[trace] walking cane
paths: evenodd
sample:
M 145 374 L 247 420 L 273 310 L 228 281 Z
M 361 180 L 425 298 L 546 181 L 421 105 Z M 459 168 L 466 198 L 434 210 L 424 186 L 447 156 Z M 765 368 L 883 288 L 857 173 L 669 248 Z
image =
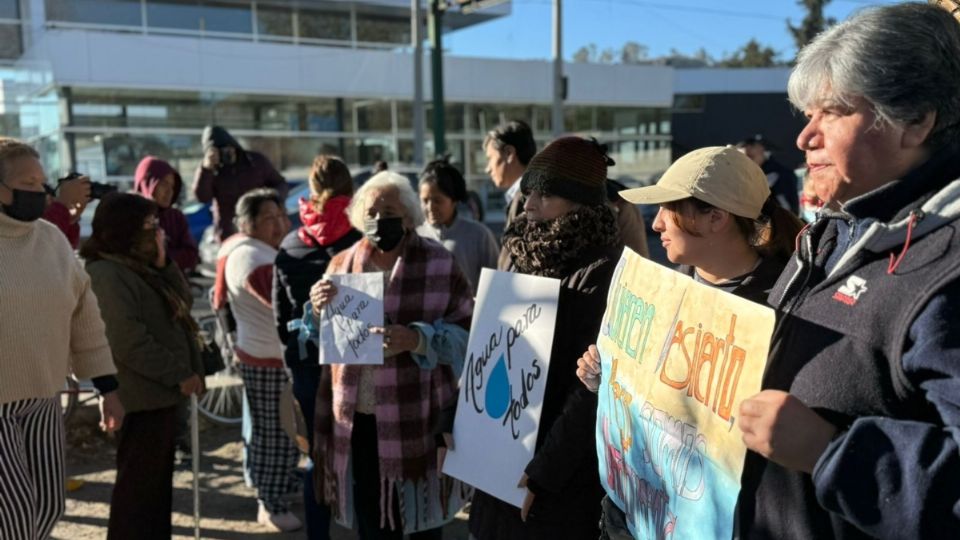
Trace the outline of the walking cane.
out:
M 198 414 L 198 400 L 196 394 L 190 394 L 191 408 L 191 437 L 192 457 L 193 479 L 193 505 L 195 536 L 195 540 L 200 540 L 200 507 L 199 484 L 199 458 L 200 454 L 199 445 Z

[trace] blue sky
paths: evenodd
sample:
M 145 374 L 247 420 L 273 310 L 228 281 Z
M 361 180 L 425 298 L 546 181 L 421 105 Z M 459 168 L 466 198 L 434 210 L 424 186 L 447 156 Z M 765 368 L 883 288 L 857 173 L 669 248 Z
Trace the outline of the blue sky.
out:
M 706 0 L 564 0 L 563 55 L 567 60 L 581 46 L 593 43 L 601 50 L 608 47 L 617 50 L 624 42 L 635 41 L 649 47 L 650 57 L 662 56 L 674 48 L 689 55 L 703 47 L 713 57 L 718 59 L 736 50 L 752 38 L 781 52 L 781 59 L 792 59 L 796 51 L 786 26 L 788 17 L 796 26 L 804 15 L 804 10 L 793 0 L 729 0 L 725 2 Z M 551 18 L 552 0 L 512 0 L 512 15 L 446 35 L 444 47 L 454 55 L 522 59 L 546 59 L 552 55 Z M 897 3 L 897 0 L 834 0 L 827 6 L 826 15 L 842 20 L 858 9 L 868 5 Z

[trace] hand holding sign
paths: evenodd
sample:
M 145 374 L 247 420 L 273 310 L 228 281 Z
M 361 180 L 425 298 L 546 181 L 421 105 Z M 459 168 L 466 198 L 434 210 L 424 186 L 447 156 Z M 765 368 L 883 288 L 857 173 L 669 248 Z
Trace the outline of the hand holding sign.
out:
M 337 294 L 337 289 L 333 282 L 328 279 L 323 279 L 312 285 L 310 292 L 310 298 L 313 309 L 315 315 L 320 316 L 323 307 L 329 303 Z
M 383 336 L 383 346 L 386 351 L 394 354 L 416 350 L 419 343 L 419 335 L 416 331 L 411 329 L 404 325 L 395 325 L 397 324 L 384 327 L 374 327 L 370 328 L 371 333 L 378 334 Z
M 597 393 L 599 388 L 601 372 L 601 362 L 599 353 L 595 344 L 591 344 L 589 347 L 578 360 L 576 373 L 581 382 L 592 392 Z
M 521 520 L 525 523 L 530 513 L 535 496 L 533 492 L 529 490 L 528 483 L 528 477 L 526 473 L 524 473 L 521 478 L 518 484 L 518 488 L 526 488 L 527 490 L 521 508 Z
M 320 325 L 320 364 L 383 364 L 383 354 L 383 294 L 384 286 L 382 272 L 335 275 L 316 284 L 311 291 L 311 300 L 317 302 L 320 307 L 318 315 Z

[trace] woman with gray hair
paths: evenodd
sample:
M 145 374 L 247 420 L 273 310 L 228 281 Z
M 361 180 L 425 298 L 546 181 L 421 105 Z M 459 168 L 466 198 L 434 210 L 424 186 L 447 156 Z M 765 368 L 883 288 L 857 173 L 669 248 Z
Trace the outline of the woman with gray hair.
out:
M 801 52 L 789 83 L 790 100 L 809 118 L 796 143 L 804 152 L 815 192 L 827 204 L 817 220 L 798 236 L 798 249 L 768 299 L 780 311 L 761 393 L 743 401 L 737 420 L 748 449 L 738 514 L 741 538 L 956 538 L 960 524 L 960 338 L 960 234 L 960 147 L 957 140 L 960 112 L 960 25 L 944 10 L 925 4 L 908 3 L 866 9 L 823 33 Z
M 384 361 L 382 365 L 356 365 L 332 364 L 323 368 L 316 406 L 314 452 L 316 492 L 323 494 L 338 522 L 357 527 L 361 540 L 391 538 L 440 539 L 442 525 L 452 519 L 468 494 L 460 484 L 439 474 L 439 444 L 434 434 L 443 414 L 452 411 L 455 400 L 459 367 L 450 364 L 455 357 L 462 363 L 473 306 L 471 288 L 448 250 L 437 242 L 417 235 L 415 230 L 424 220 L 416 194 L 406 177 L 387 171 L 374 175 L 356 194 L 347 211 L 351 222 L 365 237 L 332 259 L 326 274 L 380 272 L 384 280 L 384 327 L 371 330 L 384 336 Z M 313 313 L 317 316 L 337 293 L 330 280 L 321 280 L 310 290 Z
M 239 232 L 226 240 L 218 253 L 217 276 L 214 291 L 213 307 L 220 310 L 228 301 L 237 326 L 235 350 L 236 362 L 244 383 L 244 467 L 245 475 L 257 490 L 258 508 L 257 522 L 276 530 L 288 531 L 300 528 L 301 522 L 291 513 L 282 496 L 295 490 L 294 473 L 300 453 L 283 430 L 280 422 L 279 403 L 281 393 L 288 380 L 284 367 L 282 346 L 274 324 L 272 297 L 273 268 L 278 248 L 290 226 L 282 200 L 276 190 L 261 188 L 247 192 L 237 201 L 235 223 Z

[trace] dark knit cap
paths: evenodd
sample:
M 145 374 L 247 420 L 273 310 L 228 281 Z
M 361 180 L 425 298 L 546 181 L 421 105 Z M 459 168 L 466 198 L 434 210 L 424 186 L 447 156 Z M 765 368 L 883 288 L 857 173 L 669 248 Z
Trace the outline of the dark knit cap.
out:
M 531 159 L 521 181 L 521 190 L 525 193 L 533 190 L 562 197 L 571 201 L 587 205 L 600 205 L 606 201 L 607 166 L 615 163 L 606 154 L 606 146 L 598 144 L 596 140 L 570 136 L 556 139 Z

